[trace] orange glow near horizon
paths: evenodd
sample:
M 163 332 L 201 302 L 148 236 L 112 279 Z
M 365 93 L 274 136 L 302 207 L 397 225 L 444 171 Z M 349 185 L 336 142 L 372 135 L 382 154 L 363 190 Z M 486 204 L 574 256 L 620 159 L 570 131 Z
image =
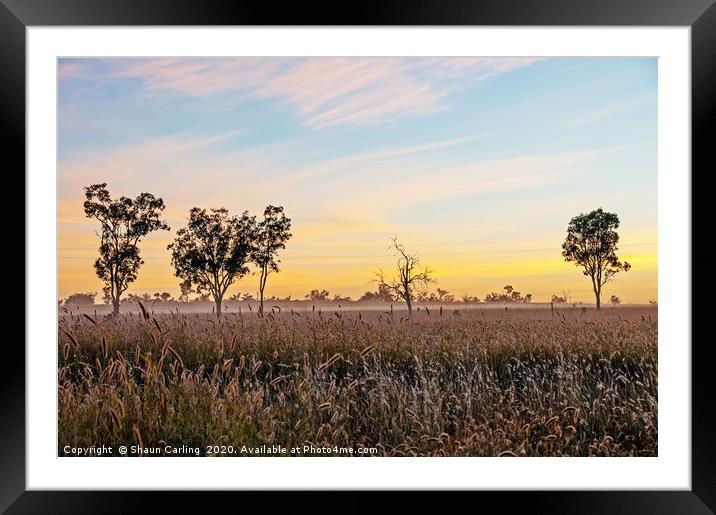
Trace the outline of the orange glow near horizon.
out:
M 562 261 L 559 234 L 553 240 L 459 242 L 454 244 L 441 240 L 430 242 L 416 236 L 414 245 L 407 238 L 403 240 L 410 251 L 419 255 L 423 264 L 431 269 L 437 282 L 430 290 L 440 287 L 449 291 L 459 298 L 464 295 L 477 296 L 482 300 L 488 292 L 499 291 L 508 283 L 523 294 L 532 293 L 534 302 L 548 302 L 553 294 L 568 292 L 574 301 L 594 302 L 588 278 L 575 265 Z M 381 267 L 387 274 L 395 267 L 395 259 L 388 247 L 389 243 L 384 231 L 364 232 L 337 234 L 334 227 L 319 226 L 296 228 L 287 248 L 281 255 L 281 272 L 270 276 L 266 292 L 268 296 L 303 298 L 311 289 L 322 289 L 355 299 L 367 291 L 375 291 L 375 271 Z M 58 292 L 60 300 L 76 292 L 99 292 L 95 302 L 101 302 L 101 283 L 94 273 L 97 241 L 93 221 L 80 219 L 81 214 L 65 208 L 59 213 Z M 657 250 L 654 230 L 632 234 L 621 231 L 620 257 L 632 264 L 632 270 L 618 275 L 603 291 L 607 299 L 613 293 L 627 303 L 643 303 L 657 299 Z M 138 294 L 167 292 L 178 297 L 180 280 L 174 276 L 170 261 L 170 253 L 166 248 L 174 232 L 174 226 L 171 233 L 153 233 L 139 245 L 145 263 L 128 292 Z M 229 296 L 239 292 L 255 294 L 259 278 L 250 274 L 236 281 L 229 291 Z

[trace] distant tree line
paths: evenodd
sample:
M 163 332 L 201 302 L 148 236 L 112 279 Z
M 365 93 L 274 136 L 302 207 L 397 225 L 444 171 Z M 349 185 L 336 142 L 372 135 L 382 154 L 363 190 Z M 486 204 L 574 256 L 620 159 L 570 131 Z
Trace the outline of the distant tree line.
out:
M 532 300 L 532 294 L 530 293 L 522 296 L 520 292 L 513 289 L 512 285 L 507 285 L 502 288 L 506 291 L 503 293 L 491 292 L 486 296 L 485 301 L 489 303 L 493 302 L 510 303 L 530 303 Z
M 70 295 L 65 299 L 59 301 L 60 305 L 72 306 L 93 305 L 97 294 L 96 292 L 91 292 L 87 293 L 74 293 Z
M 402 300 L 380 284 L 376 291 L 367 291 L 356 299 L 338 294 L 334 294 L 324 289 L 313 289 L 301 298 L 294 298 L 290 295 L 284 297 L 272 295 L 263 297 L 265 302 L 284 303 L 308 303 L 312 302 L 331 303 L 394 303 Z M 415 303 L 442 303 L 446 304 L 459 303 L 463 304 L 482 303 L 531 303 L 533 299 L 532 293 L 523 295 L 508 285 L 504 287 L 504 293 L 490 292 L 482 299 L 476 296 L 464 295 L 457 297 L 447 290 L 437 288 L 435 292 L 421 291 L 416 293 L 414 299 Z M 169 292 L 157 293 L 151 294 L 147 293 L 139 294 L 127 293 L 122 300 L 122 304 L 129 304 L 138 302 L 147 303 L 172 303 L 176 304 L 206 302 L 215 302 L 210 294 L 205 292 L 191 298 L 181 295 L 175 298 Z M 68 306 L 73 305 L 78 306 L 94 304 L 97 293 L 73 293 L 68 298 L 60 300 L 58 304 Z M 251 302 L 258 302 L 258 295 L 246 292 L 234 294 L 224 299 L 224 303 Z M 568 296 L 552 295 L 551 302 L 555 304 L 569 304 Z M 609 302 L 613 305 L 621 304 L 621 300 L 618 296 L 612 295 Z M 111 304 L 111 300 L 107 296 L 103 300 L 105 304 Z M 656 304 L 655 300 L 650 300 L 649 304 Z

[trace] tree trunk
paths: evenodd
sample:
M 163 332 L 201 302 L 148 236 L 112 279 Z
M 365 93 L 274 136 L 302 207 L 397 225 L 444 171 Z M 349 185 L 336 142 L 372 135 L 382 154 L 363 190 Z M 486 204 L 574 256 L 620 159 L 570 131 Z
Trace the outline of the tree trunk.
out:
M 120 300 L 118 297 L 112 300 L 113 306 L 113 316 L 117 316 L 119 315 L 120 305 Z
M 264 291 L 268 272 L 264 269 L 261 270 L 260 282 L 259 287 L 260 287 L 259 296 L 260 294 L 259 313 L 263 314 L 264 295 Z
M 408 310 L 408 316 L 410 317 L 412 314 L 412 305 L 410 295 L 407 295 L 405 301 L 406 299 L 406 302 Z
M 221 296 L 215 296 L 216 310 L 216 312 L 217 318 L 221 318 L 222 312 L 222 307 L 223 297 Z
M 595 290 L 596 304 L 596 309 L 599 310 L 601 309 L 600 296 L 600 292 L 599 290 Z

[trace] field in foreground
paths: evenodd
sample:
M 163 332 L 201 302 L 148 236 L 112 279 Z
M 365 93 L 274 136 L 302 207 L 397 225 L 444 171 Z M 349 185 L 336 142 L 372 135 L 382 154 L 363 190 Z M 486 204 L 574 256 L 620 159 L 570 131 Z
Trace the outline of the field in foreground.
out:
M 120 445 L 195 447 L 205 456 L 208 445 L 257 446 L 263 445 L 376 448 L 380 456 L 653 456 L 657 454 L 657 308 L 623 308 L 592 311 L 566 309 L 553 315 L 545 309 L 444 311 L 422 311 L 409 320 L 399 312 L 299 312 L 227 314 L 220 323 L 212 314 L 154 314 L 99 318 L 88 315 L 60 316 L 58 382 L 59 456 L 66 447 L 112 446 L 115 456 Z

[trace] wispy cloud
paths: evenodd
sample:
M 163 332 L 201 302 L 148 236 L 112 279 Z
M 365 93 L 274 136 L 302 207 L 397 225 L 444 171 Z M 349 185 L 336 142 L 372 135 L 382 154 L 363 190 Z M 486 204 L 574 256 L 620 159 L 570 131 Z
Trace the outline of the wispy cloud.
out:
M 388 166 L 376 159 L 370 170 L 348 176 L 336 175 L 332 180 L 324 179 L 323 187 L 327 189 L 338 187 L 352 194 L 348 197 L 339 199 L 331 198 L 323 205 L 326 210 L 335 213 L 344 212 L 359 213 L 365 217 L 389 217 L 406 210 L 429 204 L 433 205 L 468 196 L 476 199 L 502 192 L 513 192 L 553 184 L 563 184 L 584 178 L 584 172 L 576 173 L 582 165 L 601 155 L 619 150 L 620 146 L 591 150 L 527 155 L 457 164 L 451 164 L 437 160 L 416 161 L 409 156 L 402 162 L 393 159 Z M 377 197 L 386 201 L 375 203 Z M 384 172 L 390 168 L 390 175 Z
M 654 113 L 657 102 L 657 97 L 656 93 L 650 93 L 642 96 L 605 104 L 594 106 L 579 114 L 566 122 L 565 127 L 571 129 L 600 122 L 609 121 L 627 114 L 642 110 L 651 109 Z
M 271 59 L 236 58 L 232 59 L 214 58 L 205 59 L 175 58 L 171 59 L 119 59 L 111 61 L 110 75 L 117 78 L 138 78 L 142 80 L 147 91 L 158 92 L 171 91 L 192 96 L 207 96 L 222 92 L 251 90 L 260 86 L 280 72 L 282 64 L 279 60 Z
M 197 97 L 209 97 L 230 94 L 237 103 L 246 98 L 277 100 L 290 108 L 307 126 L 317 129 L 339 125 L 373 125 L 408 116 L 422 116 L 446 109 L 445 97 L 474 83 L 532 64 L 539 58 L 305 58 L 293 59 L 269 58 L 238 58 L 182 59 L 116 59 L 104 61 L 110 67 L 96 79 L 116 78 L 139 78 L 148 93 L 170 92 Z M 60 66 L 60 77 L 85 76 L 86 69 L 74 61 Z
M 86 72 L 85 66 L 79 63 L 73 62 L 67 63 L 58 63 L 58 79 L 66 79 L 72 77 L 80 77 L 85 76 Z

